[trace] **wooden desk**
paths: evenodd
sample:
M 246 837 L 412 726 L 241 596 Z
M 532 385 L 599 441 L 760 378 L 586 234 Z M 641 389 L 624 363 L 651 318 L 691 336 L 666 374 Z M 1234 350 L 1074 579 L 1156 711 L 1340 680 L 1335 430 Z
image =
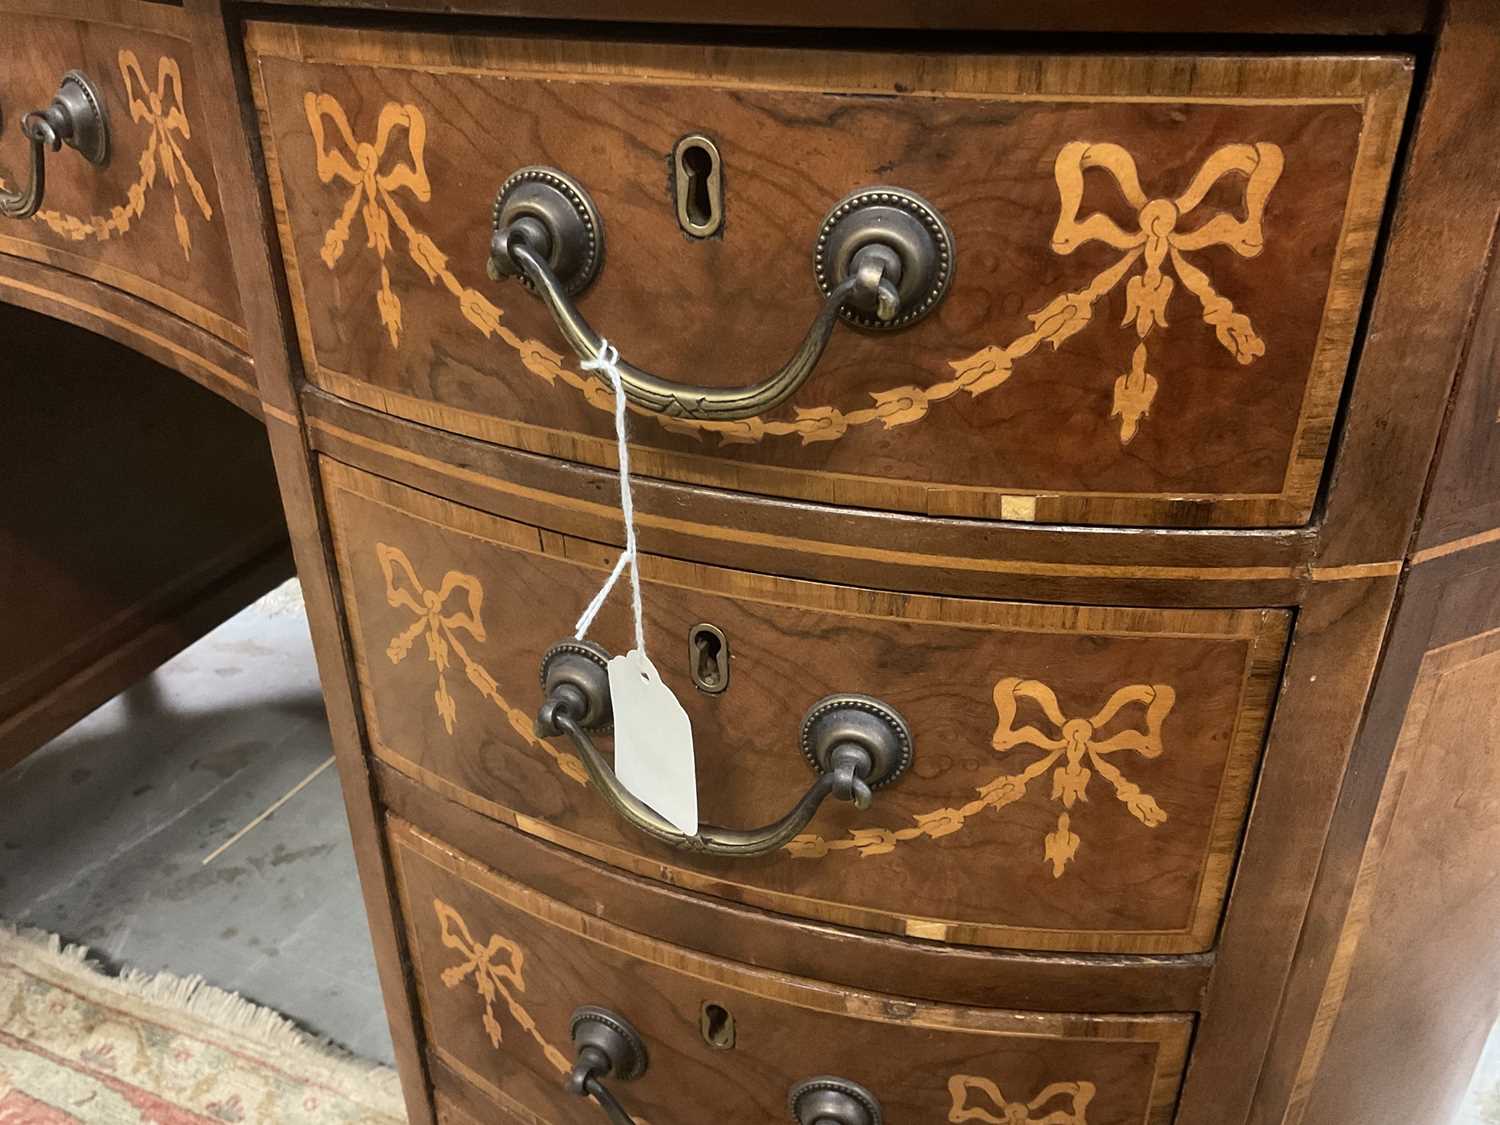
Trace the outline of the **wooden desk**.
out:
M 706 14 L 663 0 L 614 5 L 547 0 L 158 6 L 119 0 L 83 14 L 58 0 L 0 0 L 27 33 L 0 49 L 0 107 L 46 98 L 65 69 L 82 68 L 104 93 L 115 156 L 101 168 L 59 152 L 42 214 L 0 230 L 0 297 L 113 336 L 262 417 L 309 607 L 380 969 L 413 1122 L 602 1122 L 600 1108 L 567 1092 L 577 1005 L 603 1004 L 640 1030 L 647 1066 L 586 1020 L 615 1057 L 591 1076 L 654 1125 L 803 1117 L 1134 1125 L 1404 1125 L 1451 1111 L 1496 1014 L 1500 961 L 1494 947 L 1500 595 L 1500 297 L 1491 266 L 1500 205 L 1500 11 L 1485 0 L 1326 5 L 1259 0 L 1216 12 L 1142 4 L 752 5 Z M 642 368 L 707 386 L 682 392 L 633 374 L 635 492 L 648 646 L 694 723 L 704 820 L 741 827 L 775 819 L 815 782 L 821 717 L 859 725 L 869 759 L 907 765 L 860 809 L 847 776 L 813 817 L 751 859 L 734 831 L 680 838 L 610 790 L 607 758 L 564 722 L 601 714 L 588 650 L 546 666 L 623 544 L 609 390 L 582 363 L 598 342 L 588 321 Z M 847 306 L 815 319 L 838 279 L 841 221 L 888 207 Z M 793 353 L 811 322 L 817 366 L 735 411 L 726 392 Z M 622 598 L 590 635 L 611 652 L 631 644 Z M 28 157 L 13 128 L 0 143 L 9 180 Z

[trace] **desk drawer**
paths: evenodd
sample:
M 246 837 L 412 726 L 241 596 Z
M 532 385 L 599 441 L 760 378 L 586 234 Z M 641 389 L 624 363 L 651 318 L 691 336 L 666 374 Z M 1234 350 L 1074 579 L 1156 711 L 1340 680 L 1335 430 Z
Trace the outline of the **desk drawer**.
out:
M 30 148 L 17 125 L 26 112 L 47 108 L 65 73 L 79 70 L 96 90 L 107 123 L 108 147 L 105 161 L 97 166 L 69 147 L 47 155 L 42 207 L 32 218 L 0 220 L 0 252 L 63 268 L 153 304 L 241 351 L 248 350 L 204 113 L 205 91 L 198 79 L 184 11 L 165 5 L 123 2 L 91 15 L 87 6 L 54 0 L 19 0 L 3 5 L 5 33 L 0 39 L 0 175 L 8 189 L 19 192 L 29 176 Z M 55 296 L 59 315 L 69 318 L 80 303 L 65 293 Z
M 608 387 L 580 368 L 552 314 L 518 282 L 486 279 L 495 193 L 516 169 L 542 164 L 570 175 L 593 201 L 602 267 L 576 298 L 577 311 L 635 365 L 708 390 L 640 413 L 635 428 L 642 473 L 727 488 L 869 507 L 1046 522 L 1158 526 L 1281 526 L 1306 522 L 1323 471 L 1411 75 L 1405 57 L 1151 57 L 871 53 L 442 36 L 251 24 L 248 44 L 306 367 L 319 386 L 382 411 L 537 452 L 606 465 L 614 457 Z M 891 331 L 838 323 L 810 376 L 787 398 L 751 396 L 751 417 L 692 417 L 726 408 L 717 392 L 754 382 L 791 356 L 825 301 L 813 269 L 825 218 L 840 200 L 875 184 L 911 191 L 946 222 L 942 299 L 909 324 L 904 314 L 927 306 L 911 295 Z M 678 148 L 696 136 L 713 144 L 694 173 Z
M 1170 1119 L 1192 1024 L 1188 1014 L 1131 1017 L 1028 1013 L 956 1007 L 840 988 L 697 954 L 641 935 L 565 906 L 468 859 L 403 821 L 391 821 L 390 840 L 435 1083 L 444 1098 L 468 1102 L 475 1117 L 490 1119 L 496 1105 L 518 1121 L 556 1125 L 605 1119 L 601 1110 L 563 1092 L 563 1079 L 574 1063 L 570 1017 L 580 1005 L 599 1005 L 629 1021 L 644 1043 L 645 1073 L 631 1081 L 604 1080 L 637 1121 L 673 1125 L 710 1121 L 739 1125 L 788 1120 L 788 1093 L 805 1079 L 828 1075 L 856 1083 L 877 1099 L 887 1122 L 1048 1120 L 1069 1125 L 1162 1125 Z
M 649 557 L 642 564 L 648 647 L 694 724 L 702 818 L 744 827 L 773 821 L 802 797 L 813 777 L 798 743 L 803 714 L 830 692 L 875 696 L 905 717 L 915 747 L 910 770 L 877 793 L 866 811 L 832 799 L 782 850 L 746 860 L 675 850 L 631 830 L 613 814 L 565 740 L 541 738 L 532 720 L 542 699 L 537 673 L 545 650 L 565 639 L 614 560 L 613 550 L 456 505 L 327 460 L 323 463 L 327 500 L 373 751 L 388 764 L 483 813 L 640 874 L 792 915 L 938 940 L 1017 948 L 1156 953 L 1206 950 L 1213 944 L 1290 623 L 1286 611 L 1087 608 L 903 595 L 791 580 Z M 727 687 L 713 694 L 695 688 L 689 634 L 700 623 L 717 627 L 727 650 Z M 630 636 L 623 592 L 606 607 L 590 636 L 613 652 L 624 652 Z

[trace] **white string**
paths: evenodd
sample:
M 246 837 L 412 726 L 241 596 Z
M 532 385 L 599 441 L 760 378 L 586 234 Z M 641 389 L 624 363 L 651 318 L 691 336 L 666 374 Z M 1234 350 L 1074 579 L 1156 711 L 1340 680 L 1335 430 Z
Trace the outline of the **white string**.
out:
M 582 640 L 625 567 L 629 565 L 632 594 L 632 608 L 636 650 L 645 654 L 643 618 L 637 558 L 637 545 L 628 451 L 626 399 L 618 366 L 619 351 L 603 338 L 593 358 L 579 364 L 584 371 L 602 371 L 607 374 L 615 392 L 615 416 L 622 513 L 625 525 L 626 545 L 611 573 L 582 614 L 575 627 L 575 639 Z

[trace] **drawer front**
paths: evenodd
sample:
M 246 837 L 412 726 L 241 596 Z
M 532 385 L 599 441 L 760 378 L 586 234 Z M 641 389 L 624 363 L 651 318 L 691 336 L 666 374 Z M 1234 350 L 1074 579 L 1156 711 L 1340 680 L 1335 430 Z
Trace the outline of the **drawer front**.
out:
M 667 1125 L 712 1121 L 735 1125 L 787 1120 L 788 1091 L 801 1080 L 829 1074 L 858 1083 L 876 1096 L 888 1121 L 1052 1122 L 1056 1125 L 1146 1125 L 1170 1120 L 1192 1021 L 1187 1015 L 1135 1017 L 1040 1014 L 951 1007 L 830 986 L 700 955 L 653 940 L 553 901 L 462 856 L 404 821 L 392 820 L 390 839 L 434 1077 L 441 1091 L 451 1075 L 524 1121 L 557 1124 L 604 1120 L 603 1112 L 563 1093 L 563 1078 L 574 1063 L 569 1017 L 580 1004 L 600 1005 L 629 1020 L 645 1042 L 648 1064 L 642 1078 L 607 1085 L 638 1121 Z
M 488 815 L 637 873 L 793 915 L 938 940 L 1021 948 L 1145 952 L 1192 952 L 1212 945 L 1283 652 L 1289 617 L 1284 611 L 1112 609 L 911 596 L 774 578 L 650 557 L 642 566 L 648 648 L 693 720 L 702 818 L 711 823 L 748 827 L 774 821 L 806 791 L 813 777 L 798 745 L 803 713 L 830 692 L 875 695 L 904 715 L 915 739 L 914 765 L 864 810 L 832 800 L 785 849 L 756 859 L 724 858 L 675 850 L 628 829 L 592 788 L 570 744 L 538 737 L 540 657 L 566 638 L 617 556 L 613 550 L 469 509 L 325 460 L 327 500 L 374 754 L 389 764 Z M 694 688 L 687 637 L 702 622 L 721 629 L 730 653 L 727 689 L 711 694 Z M 590 636 L 615 653 L 631 644 L 623 592 L 604 609 Z
M 0 221 L 0 251 L 67 269 L 152 303 L 239 349 L 248 350 L 204 114 L 205 91 L 198 80 L 184 11 L 163 5 L 121 2 L 90 17 L 82 5 L 46 0 L 11 0 L 0 4 L 7 32 L 0 41 L 0 177 L 10 189 L 20 189 L 29 174 L 29 146 L 16 124 L 24 113 L 48 106 L 66 71 L 82 71 L 102 99 L 109 135 L 108 162 L 97 167 L 71 148 L 48 154 L 42 210 L 28 220 Z
M 545 307 L 518 283 L 485 277 L 495 192 L 511 172 L 529 164 L 556 167 L 581 182 L 596 204 L 605 246 L 601 273 L 577 298 L 578 310 L 633 363 L 673 380 L 732 388 L 770 374 L 794 351 L 824 301 L 812 268 L 820 224 L 841 197 L 876 184 L 921 194 L 951 227 L 954 270 L 946 296 L 928 317 L 892 332 L 838 325 L 811 377 L 789 400 L 750 418 L 705 421 L 642 412 L 634 430 L 643 472 L 684 481 L 868 507 L 1058 523 L 1271 526 L 1305 522 L 1322 474 L 1410 79 L 1409 59 L 1385 57 L 1210 58 L 881 54 L 446 37 L 253 24 L 248 43 L 307 371 L 320 386 L 378 409 L 529 450 L 607 465 L 613 456 L 609 390 L 579 366 Z M 685 236 L 667 166 L 678 140 L 705 134 L 721 156 L 724 225 L 708 239 Z

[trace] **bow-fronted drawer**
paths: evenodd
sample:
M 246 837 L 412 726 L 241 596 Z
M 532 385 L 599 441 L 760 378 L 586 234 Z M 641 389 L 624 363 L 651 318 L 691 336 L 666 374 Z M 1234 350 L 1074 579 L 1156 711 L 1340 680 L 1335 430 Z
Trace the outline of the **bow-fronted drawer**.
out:
M 817 50 L 421 34 L 252 23 L 247 39 L 298 328 L 310 379 L 336 394 L 431 425 L 538 452 L 607 466 L 613 458 L 610 387 L 584 364 L 611 343 L 622 359 L 642 471 L 675 480 L 868 507 L 1058 523 L 1158 526 L 1287 526 L 1307 521 L 1324 468 L 1384 203 L 1412 68 L 1406 57 L 1021 55 Z
M 641 562 L 648 651 L 693 721 L 702 824 L 685 835 L 633 800 L 613 775 L 608 747 L 610 695 L 601 662 L 631 646 L 627 595 L 610 600 L 584 643 L 574 639 L 574 623 L 617 557 L 613 549 L 472 509 L 325 459 L 326 497 L 373 755 L 447 797 L 542 838 L 657 880 L 805 918 L 942 941 L 1034 949 L 1155 953 L 1202 951 L 1213 945 L 1280 669 L 1290 616 L 1287 611 L 1081 607 L 897 594 L 769 576 L 648 556 Z
M 643 935 L 573 908 L 474 861 L 403 820 L 391 819 L 389 836 L 431 1072 L 443 1120 L 456 1120 L 454 1106 L 476 1120 L 518 1120 L 540 1125 L 683 1125 L 708 1121 L 737 1125 L 789 1120 L 806 1125 L 963 1121 L 1048 1125 L 1163 1125 L 1170 1120 L 1193 1023 L 1191 1014 L 1127 1016 L 1029 1012 L 953 1006 L 840 987 L 707 956 Z
M 248 345 L 209 141 L 203 88 L 195 68 L 187 17 L 180 8 L 124 0 L 96 11 L 60 0 L 24 0 L 6 7 L 0 53 L 0 254 L 59 268 L 97 283 L 91 286 L 16 263 L 0 262 L 0 299 L 41 308 L 64 319 L 80 319 L 198 377 L 220 392 L 240 401 L 257 401 L 247 358 Z

